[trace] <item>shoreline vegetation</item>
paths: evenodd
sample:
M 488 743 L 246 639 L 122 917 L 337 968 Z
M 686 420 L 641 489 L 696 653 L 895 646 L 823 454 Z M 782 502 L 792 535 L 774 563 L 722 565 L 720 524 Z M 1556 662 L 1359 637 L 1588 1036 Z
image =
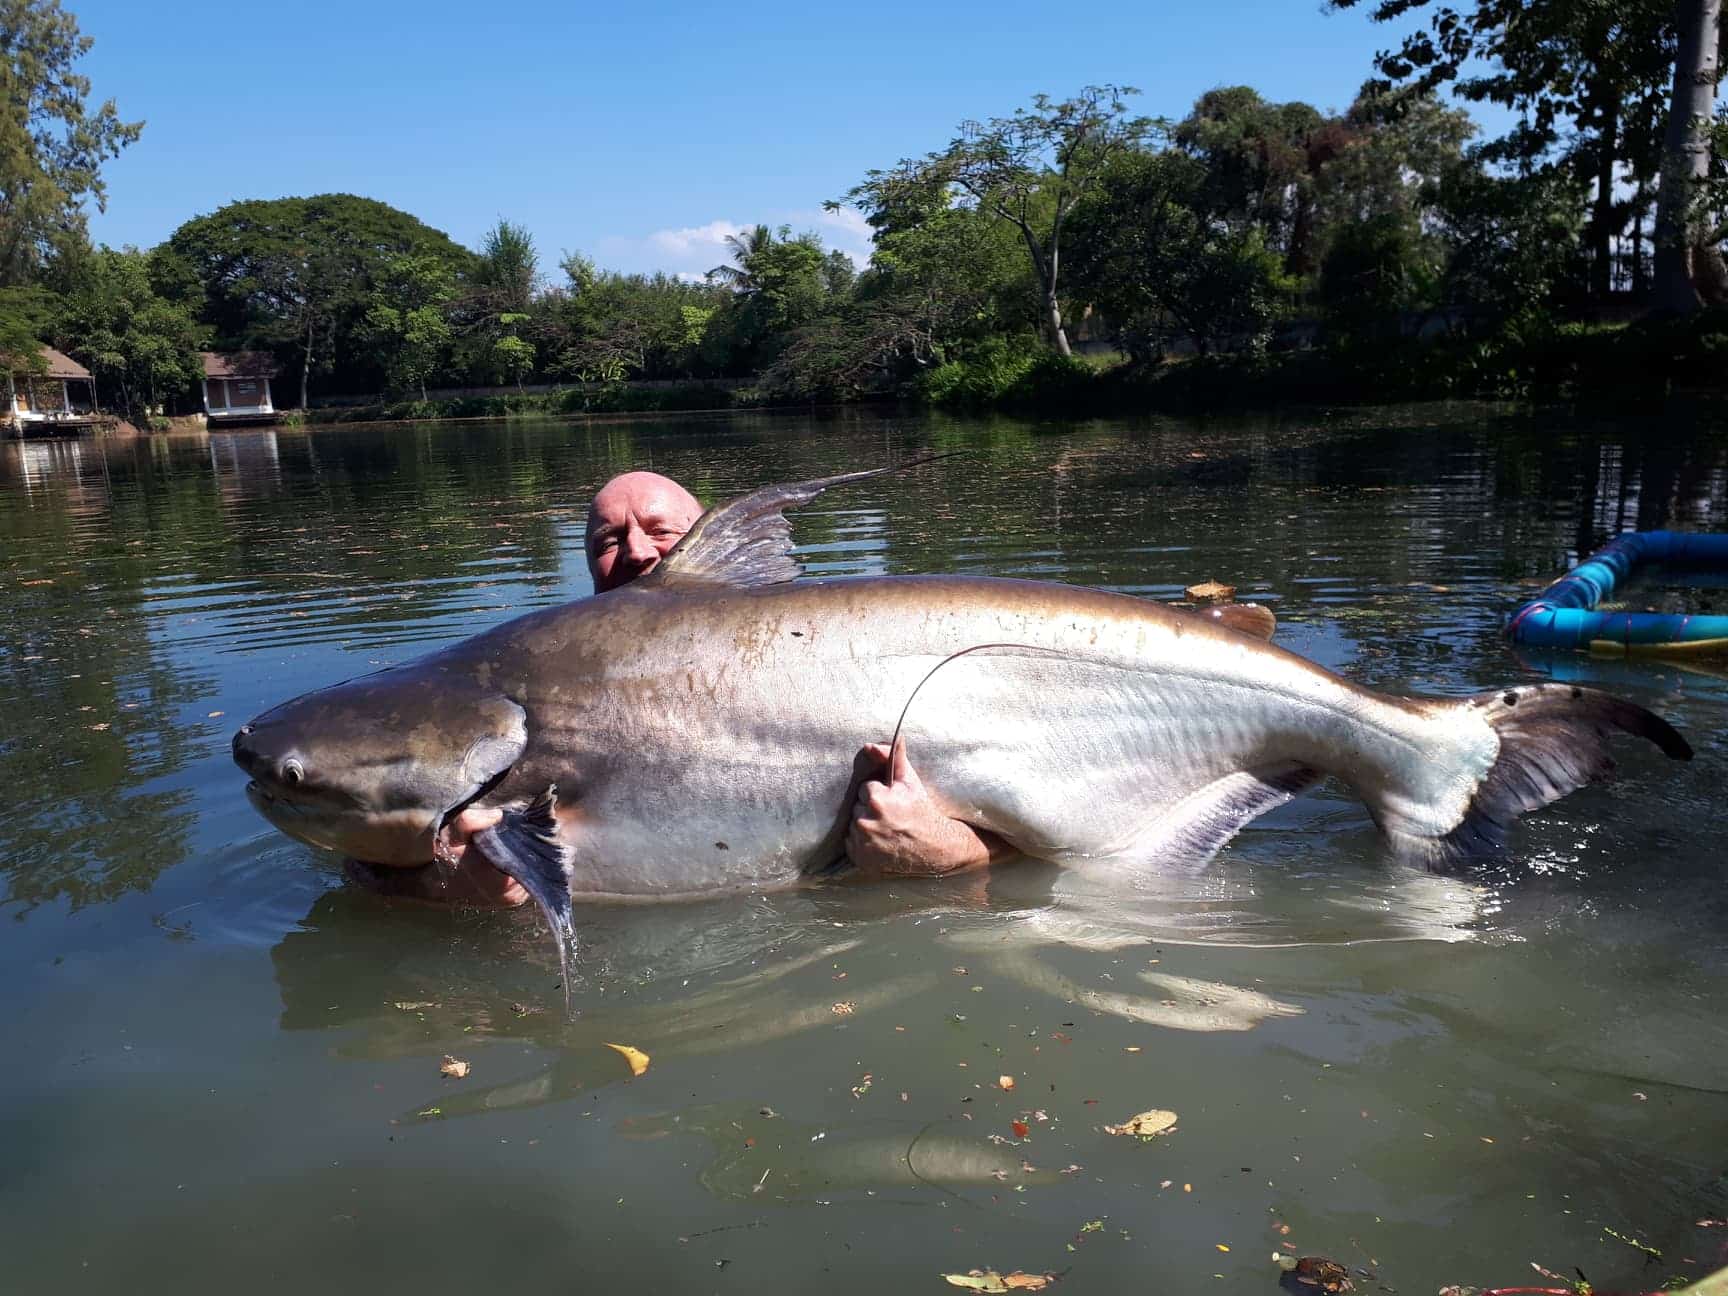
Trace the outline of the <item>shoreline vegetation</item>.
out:
M 347 193 L 237 201 L 188 220 L 151 250 L 92 246 L 85 205 L 105 203 L 101 164 L 150 137 L 73 70 L 92 44 L 58 0 L 10 0 L 8 21 L 32 56 L 10 55 L 17 150 L 0 159 L 0 192 L 28 196 L 0 212 L 0 350 L 16 374 L 32 372 L 46 343 L 92 371 L 101 407 L 148 429 L 201 408 L 202 351 L 265 353 L 288 422 L 682 412 L 894 401 L 948 409 L 1080 415 L 1461 397 L 1548 399 L 1603 393 L 1645 398 L 1677 389 L 1728 390 L 1728 116 L 1718 107 L 1723 0 L 1558 1 L 1533 12 L 1485 0 L 1454 6 L 1360 0 L 1394 37 L 1339 110 L 1267 99 L 1250 86 L 1219 84 L 1178 119 L 1136 115 L 1138 89 L 1105 83 L 956 126 L 947 144 L 872 171 L 825 205 L 856 214 L 872 234 L 867 265 L 786 226 L 726 226 L 722 261 L 701 277 L 615 272 L 568 251 L 549 272 L 528 229 L 501 218 L 472 249 L 388 203 Z M 1498 138 L 1480 133 L 1469 104 L 1508 106 L 1518 123 Z
M 718 383 L 699 379 L 648 384 L 575 385 L 528 392 L 505 389 L 456 395 L 349 401 L 285 414 L 287 424 L 318 426 L 374 422 L 643 414 L 712 413 L 869 403 L 896 403 L 975 413 L 997 412 L 1059 417 L 1259 409 L 1291 404 L 1362 405 L 1429 399 L 1567 400 L 1588 396 L 1654 401 L 1679 393 L 1728 396 L 1728 310 L 1711 310 L 1687 317 L 1654 318 L 1613 325 L 1563 324 L 1534 337 L 1462 334 L 1388 344 L 1373 354 L 1372 363 L 1320 347 L 1280 352 L 1170 358 L 1150 367 L 1117 355 L 1053 357 L 1033 343 L 989 350 L 969 361 L 949 363 L 900 390 L 856 394 L 849 400 L 795 400 L 747 383 Z

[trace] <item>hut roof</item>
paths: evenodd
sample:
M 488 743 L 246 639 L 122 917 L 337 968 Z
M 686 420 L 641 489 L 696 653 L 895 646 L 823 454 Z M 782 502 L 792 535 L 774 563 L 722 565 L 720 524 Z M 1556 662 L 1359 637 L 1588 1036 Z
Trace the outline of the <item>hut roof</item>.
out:
M 276 366 L 273 358 L 266 352 L 243 351 L 226 353 L 201 352 L 205 378 L 269 378 L 275 376 Z
M 92 375 L 85 367 L 54 348 L 42 346 L 39 353 L 47 366 L 46 377 L 60 379 L 64 378 L 90 380 Z

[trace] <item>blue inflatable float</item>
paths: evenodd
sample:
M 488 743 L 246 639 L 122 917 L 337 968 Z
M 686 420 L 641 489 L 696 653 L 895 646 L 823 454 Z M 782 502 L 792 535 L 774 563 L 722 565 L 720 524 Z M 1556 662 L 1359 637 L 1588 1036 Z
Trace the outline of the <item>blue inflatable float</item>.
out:
M 1596 608 L 1641 572 L 1659 571 L 1669 583 L 1684 583 L 1685 574 L 1709 575 L 1714 585 L 1728 578 L 1728 534 L 1652 531 L 1623 533 L 1513 612 L 1506 627 L 1511 641 L 1529 646 L 1574 648 L 1614 654 L 1681 656 L 1728 656 L 1728 615 L 1695 615 L 1633 611 L 1600 611 Z

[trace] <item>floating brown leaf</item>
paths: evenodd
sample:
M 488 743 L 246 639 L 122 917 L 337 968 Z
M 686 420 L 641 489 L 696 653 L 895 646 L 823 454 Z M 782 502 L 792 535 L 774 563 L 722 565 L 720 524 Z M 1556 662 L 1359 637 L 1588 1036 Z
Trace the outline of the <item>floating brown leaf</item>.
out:
M 464 1078 L 471 1072 L 471 1064 L 467 1061 L 446 1054 L 440 1065 L 440 1073 L 447 1078 Z
M 1353 1290 L 1347 1267 L 1326 1257 L 1296 1257 L 1275 1252 L 1272 1259 L 1299 1284 L 1328 1294 L 1347 1293 Z
M 1231 598 L 1235 593 L 1235 587 L 1209 580 L 1198 584 L 1186 587 L 1185 594 L 1187 598 L 1199 601 L 1219 601 Z
M 1104 1131 L 1110 1134 L 1148 1138 L 1166 1133 L 1174 1128 L 1178 1118 L 1176 1112 L 1159 1109 L 1151 1109 L 1134 1115 L 1120 1125 L 1105 1124 Z

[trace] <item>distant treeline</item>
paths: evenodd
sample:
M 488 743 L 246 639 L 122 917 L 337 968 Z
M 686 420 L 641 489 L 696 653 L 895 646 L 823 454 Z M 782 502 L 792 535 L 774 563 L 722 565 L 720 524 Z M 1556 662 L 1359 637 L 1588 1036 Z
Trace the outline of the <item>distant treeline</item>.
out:
M 270 351 L 279 367 L 278 404 L 359 391 L 424 410 L 427 388 L 744 379 L 748 401 L 815 402 L 892 395 L 960 405 L 1119 405 L 1160 400 L 1516 391 L 1626 377 L 1719 381 L 1728 297 L 1728 123 L 1716 107 L 1722 0 L 1567 0 L 1432 7 L 1424 0 L 1374 0 L 1374 18 L 1410 25 L 1342 113 L 1267 100 L 1245 85 L 1209 90 L 1180 121 L 1133 116 L 1133 88 L 1105 84 L 960 127 L 947 146 L 869 174 L 835 201 L 861 209 L 875 234 L 872 260 L 862 271 L 814 234 L 761 225 L 729 237 L 726 260 L 700 280 L 608 271 L 576 253 L 547 268 L 526 228 L 501 219 L 475 250 L 375 199 L 339 194 L 236 202 L 185 223 L 154 250 L 91 248 L 81 204 L 103 199 L 99 165 L 139 136 L 70 69 L 89 44 L 52 0 L 6 0 L 12 58 L 14 134 L 32 147 L 0 151 L 0 349 L 18 359 L 46 340 L 90 366 L 110 403 L 146 416 L 195 390 L 198 349 Z M 1458 99 L 1512 107 L 1517 125 L 1503 137 L 1480 139 Z

